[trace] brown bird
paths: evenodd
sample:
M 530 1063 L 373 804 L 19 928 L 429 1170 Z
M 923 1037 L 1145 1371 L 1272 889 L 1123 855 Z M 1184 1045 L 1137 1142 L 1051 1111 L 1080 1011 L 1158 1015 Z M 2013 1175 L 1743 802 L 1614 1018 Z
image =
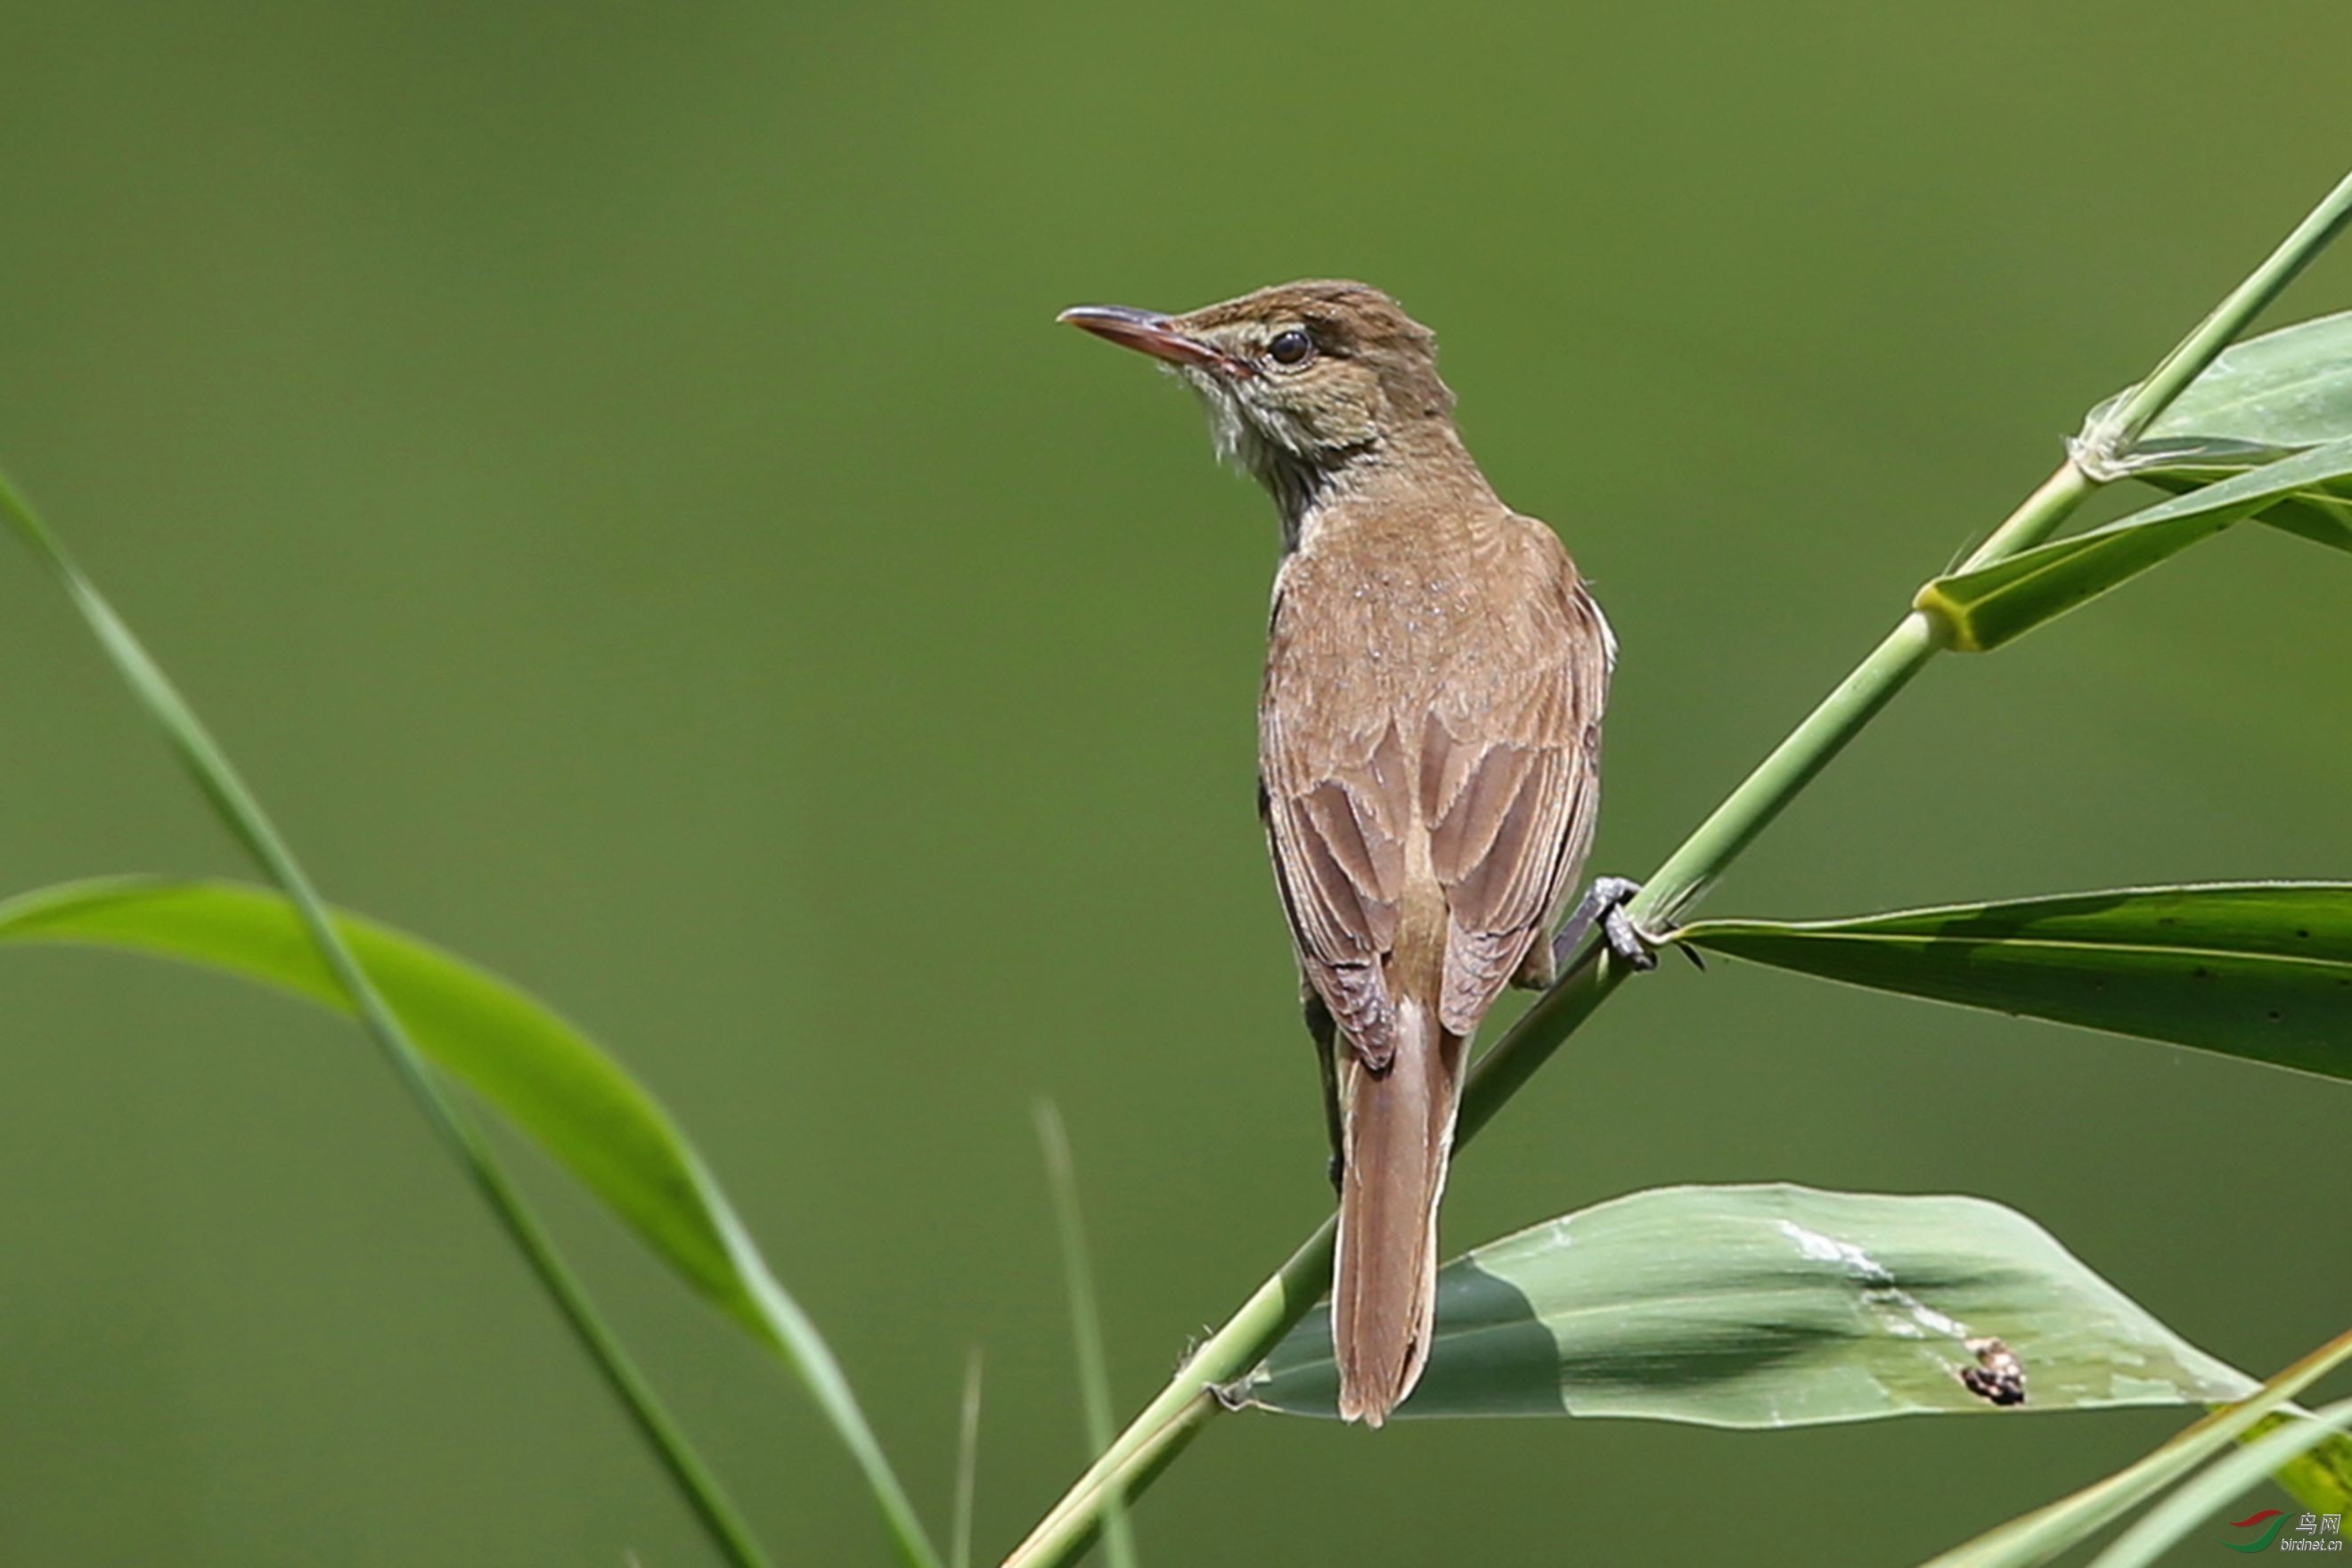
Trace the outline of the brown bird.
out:
M 1283 284 L 1175 317 L 1108 305 L 1075 308 L 1060 319 L 1168 363 L 1202 396 L 1219 452 L 1260 480 L 1276 501 L 1283 534 L 1259 714 L 1261 809 L 1302 975 L 1302 999 L 1321 1055 L 1340 1205 L 1331 1318 L 1342 1416 L 1377 1426 L 1411 1391 L 1429 1355 L 1437 1262 L 1437 1221 L 1469 1041 L 1506 983 L 1546 987 L 1596 915 L 1621 957 L 1643 969 L 1654 962 L 1621 908 L 1633 885 L 1605 878 L 1552 942 L 1546 935 L 1572 899 L 1596 823 L 1601 716 L 1615 649 L 1608 626 L 1556 534 L 1501 502 L 1458 436 L 1431 333 L 1381 291 L 1358 282 Z

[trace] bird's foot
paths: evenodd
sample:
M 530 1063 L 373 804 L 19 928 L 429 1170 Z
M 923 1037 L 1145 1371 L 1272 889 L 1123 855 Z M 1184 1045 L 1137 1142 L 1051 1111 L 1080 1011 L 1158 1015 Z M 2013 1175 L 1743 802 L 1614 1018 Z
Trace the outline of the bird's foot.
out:
M 1608 948 L 1618 960 L 1638 973 L 1656 967 L 1656 950 L 1664 943 L 1636 928 L 1625 908 L 1641 890 L 1639 884 L 1622 877 L 1605 876 L 1595 879 L 1552 942 L 1553 962 L 1557 969 L 1563 971 L 1597 921 Z

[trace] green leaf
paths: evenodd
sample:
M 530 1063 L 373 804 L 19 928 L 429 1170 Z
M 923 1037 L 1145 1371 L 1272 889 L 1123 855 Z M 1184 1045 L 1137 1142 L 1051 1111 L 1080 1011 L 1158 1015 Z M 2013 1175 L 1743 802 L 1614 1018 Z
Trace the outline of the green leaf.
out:
M 334 923 L 428 1061 L 472 1089 L 620 1215 L 662 1258 L 779 1357 L 803 1381 L 878 1493 L 901 1509 L 904 1500 L 844 1374 L 815 1327 L 775 1279 L 715 1179 L 662 1108 L 626 1071 L 551 1009 L 503 980 L 416 938 L 340 910 Z M 276 892 L 237 884 L 113 879 L 67 884 L 0 902 L 0 942 L 67 942 L 143 952 L 223 970 L 347 1012 L 351 1005 L 286 900 Z
M 2241 342 L 2222 352 L 2125 453 L 2109 457 L 2110 465 L 2135 475 L 2153 470 L 2244 470 L 2300 451 L 2352 437 L 2352 310 L 2292 325 Z M 2127 389 L 2101 404 L 2086 417 L 2085 429 L 2097 429 L 2129 394 Z
M 2112 523 L 2019 553 L 1988 566 L 1937 578 L 1920 590 L 1915 606 L 1937 617 L 1948 629 L 1952 647 L 1965 652 L 1994 649 L 2108 591 L 2267 506 L 2352 477 L 2352 437 L 2288 457 L 2181 494 Z M 2331 538 L 2337 521 L 2315 503 L 2300 504 L 2294 517 L 2299 531 Z
M 431 1061 L 471 1088 L 613 1208 L 683 1275 L 755 1331 L 764 1331 L 748 1282 L 734 1266 L 716 1211 L 684 1140 L 658 1105 L 614 1063 L 553 1012 L 499 979 L 424 942 L 346 912 L 337 923 Z M 341 1008 L 342 996 L 282 897 L 236 884 L 106 879 L 66 885 L 0 902 L 0 941 L 74 942 L 123 948 L 196 963 L 282 987 L 313 1001 Z
M 2027 1411 L 2203 1403 L 2243 1397 L 2253 1381 L 2180 1339 L 2084 1265 L 2034 1223 L 2001 1205 L 1972 1197 L 1855 1194 L 1771 1184 L 1671 1187 L 1633 1194 L 1547 1223 L 1471 1252 L 1442 1270 L 1431 1363 L 1399 1416 L 1560 1415 L 1640 1417 L 1719 1426 L 1772 1428 L 1916 1414 L 1982 1414 L 1996 1408 L 1961 1382 L 2001 1342 L 2023 1367 Z M 1326 1313 L 1317 1313 L 1291 1331 L 1248 1382 L 1247 1402 L 1286 1413 L 1333 1415 L 1337 1394 Z
M 2221 353 L 2126 452 L 2107 456 L 2101 472 L 2110 476 L 2131 474 L 2167 489 L 2184 490 L 2210 484 L 2314 448 L 2352 437 L 2352 310 L 2284 328 L 2232 347 Z M 2260 521 L 2335 548 L 2352 551 L 2352 483 L 2323 481 L 2261 513 Z M 2091 412 L 2084 429 L 2095 432 L 2129 394 L 2121 392 Z
M 2352 883 L 2261 882 L 2115 890 L 1899 911 L 1853 919 L 1810 921 L 1704 921 L 1679 929 L 1674 939 L 1693 947 L 1862 986 L 2156 1039 L 2340 1079 L 2352 1079 Z
M 2274 1376 L 2250 1397 L 2202 1418 L 2133 1464 L 2064 1498 L 2010 1521 L 1932 1560 L 1927 1568 L 2029 1568 L 2053 1561 L 2242 1438 L 2263 1420 L 2317 1380 L 2352 1358 L 2352 1333 L 2346 1333 Z M 2273 1459 L 2266 1454 L 2259 1463 L 2266 1468 Z

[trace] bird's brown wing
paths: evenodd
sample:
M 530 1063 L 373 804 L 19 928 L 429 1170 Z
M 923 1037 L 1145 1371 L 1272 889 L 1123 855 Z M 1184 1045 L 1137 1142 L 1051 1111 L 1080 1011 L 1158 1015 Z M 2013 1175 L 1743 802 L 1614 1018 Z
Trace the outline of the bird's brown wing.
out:
M 1527 537 L 1541 573 L 1529 574 L 1542 587 L 1513 614 L 1512 634 L 1495 642 L 1500 653 L 1440 690 L 1423 752 L 1423 815 L 1430 826 L 1432 867 L 1446 890 L 1449 922 L 1440 1015 L 1445 1028 L 1468 1037 L 1576 889 L 1597 820 L 1601 724 L 1613 651 L 1607 626 L 1554 534 L 1531 521 Z
M 1274 864 L 1304 973 L 1357 1052 L 1383 1062 L 1392 1049 L 1395 1019 L 1383 966 L 1395 943 L 1405 871 L 1405 837 L 1411 829 L 1412 763 L 1386 715 L 1364 714 L 1360 723 L 1318 711 L 1313 725 L 1290 722 L 1299 693 L 1276 695 L 1273 679 L 1262 712 L 1262 798 Z
M 1314 658 L 1299 638 L 1349 635 L 1348 617 L 1324 604 L 1292 617 L 1277 597 L 1261 724 L 1262 789 L 1276 869 L 1306 976 L 1360 1055 L 1384 1063 L 1393 1044 L 1394 1007 L 1385 967 L 1397 944 L 1412 872 L 1411 837 L 1429 835 L 1429 864 L 1449 915 L 1444 940 L 1441 1016 L 1446 1029 L 1467 1037 L 1573 884 L 1590 843 L 1596 811 L 1599 725 L 1609 671 L 1608 633 L 1558 538 L 1541 524 L 1518 519 L 1507 546 L 1530 552 L 1528 598 L 1499 609 L 1501 636 L 1477 638 L 1477 656 L 1442 669 L 1402 709 L 1400 686 L 1371 680 L 1318 683 L 1316 673 L 1353 660 Z

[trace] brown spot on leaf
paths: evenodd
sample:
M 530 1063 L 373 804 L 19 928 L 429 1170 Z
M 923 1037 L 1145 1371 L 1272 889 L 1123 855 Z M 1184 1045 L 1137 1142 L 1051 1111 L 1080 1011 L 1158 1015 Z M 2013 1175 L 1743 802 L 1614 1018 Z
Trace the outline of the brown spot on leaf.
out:
M 1966 1347 L 1977 1357 L 1977 1364 L 1959 1369 L 1959 1382 L 1972 1394 L 1999 1408 L 2021 1405 L 2026 1401 L 2026 1374 L 2021 1359 L 1998 1337 L 1969 1339 Z

